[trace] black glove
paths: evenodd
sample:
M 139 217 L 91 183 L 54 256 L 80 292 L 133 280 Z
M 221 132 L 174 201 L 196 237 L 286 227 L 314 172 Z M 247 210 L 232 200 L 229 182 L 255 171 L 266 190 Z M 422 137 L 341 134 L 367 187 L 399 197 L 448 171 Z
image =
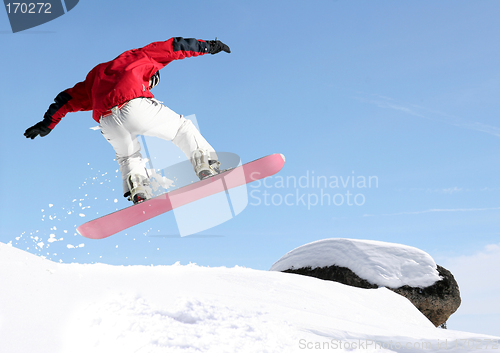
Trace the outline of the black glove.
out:
M 43 137 L 49 134 L 52 130 L 49 128 L 47 126 L 43 121 L 41 121 L 29 128 L 25 131 L 24 135 L 28 138 L 34 139 L 35 137 L 39 135 Z
M 229 47 L 225 44 L 218 40 L 213 40 L 211 41 L 207 41 L 209 44 L 209 53 L 213 55 L 222 51 L 229 53 L 231 52 Z

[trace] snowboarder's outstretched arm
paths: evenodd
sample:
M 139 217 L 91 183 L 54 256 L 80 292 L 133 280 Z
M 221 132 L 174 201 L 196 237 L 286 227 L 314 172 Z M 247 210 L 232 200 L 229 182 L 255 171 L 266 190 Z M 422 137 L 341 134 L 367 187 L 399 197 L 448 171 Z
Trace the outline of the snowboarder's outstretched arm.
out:
M 42 137 L 48 135 L 61 119 L 69 112 L 84 111 L 92 109 L 91 101 L 85 87 L 85 82 L 79 82 L 73 87 L 58 94 L 44 115 L 44 119 L 25 131 L 24 136 L 33 139 L 39 135 Z
M 153 60 L 164 66 L 175 60 L 179 60 L 189 57 L 207 54 L 215 54 L 223 51 L 230 54 L 230 48 L 225 44 L 218 40 L 200 40 L 193 38 L 174 37 L 164 41 L 154 42 L 140 49 Z

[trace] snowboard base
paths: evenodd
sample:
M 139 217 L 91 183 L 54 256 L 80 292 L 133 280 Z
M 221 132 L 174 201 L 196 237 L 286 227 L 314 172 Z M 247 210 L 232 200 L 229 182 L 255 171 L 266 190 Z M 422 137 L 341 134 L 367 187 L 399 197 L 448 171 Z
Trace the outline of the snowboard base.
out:
M 82 224 L 76 229 L 79 234 L 87 238 L 94 239 L 100 239 L 105 238 L 171 210 L 212 195 L 273 175 L 280 171 L 284 165 L 285 161 L 285 157 L 281 154 L 272 154 L 221 173 L 217 175 L 194 183 L 166 193 L 140 203 L 112 213 Z

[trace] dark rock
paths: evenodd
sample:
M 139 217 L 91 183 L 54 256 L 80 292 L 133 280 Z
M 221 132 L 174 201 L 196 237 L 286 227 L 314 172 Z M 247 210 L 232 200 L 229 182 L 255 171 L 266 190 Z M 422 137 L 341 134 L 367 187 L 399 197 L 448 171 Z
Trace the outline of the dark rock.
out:
M 457 310 L 461 303 L 459 288 L 457 283 L 450 271 L 438 265 L 437 269 L 442 279 L 430 286 L 423 288 L 419 288 L 404 286 L 395 289 L 389 288 L 395 292 L 407 298 L 437 327 L 445 323 L 451 315 Z
M 451 272 L 442 267 L 437 264 L 437 269 L 442 279 L 430 286 L 424 288 L 404 286 L 397 288 L 387 288 L 405 297 L 411 302 L 437 327 L 446 323 L 451 314 L 455 312 L 460 305 L 461 301 L 458 285 Z M 333 265 L 331 266 L 311 269 L 310 267 L 295 269 L 290 269 L 282 272 L 292 273 L 309 276 L 325 280 L 335 281 L 346 285 L 368 289 L 375 289 L 379 286 L 371 283 L 366 280 L 361 278 L 348 268 Z
M 335 281 L 350 286 L 368 289 L 374 289 L 379 287 L 375 284 L 373 284 L 364 279 L 363 279 L 358 276 L 351 270 L 349 268 L 332 265 L 333 266 L 310 269 L 312 268 L 308 267 L 296 269 L 291 269 L 283 271 L 283 272 L 299 274 L 313 277 L 325 280 Z

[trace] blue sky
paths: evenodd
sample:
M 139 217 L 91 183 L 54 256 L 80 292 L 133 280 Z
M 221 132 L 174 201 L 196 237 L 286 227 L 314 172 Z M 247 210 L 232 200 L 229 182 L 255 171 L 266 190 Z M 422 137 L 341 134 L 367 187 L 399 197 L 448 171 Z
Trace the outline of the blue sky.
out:
M 291 249 L 315 240 L 336 237 L 380 240 L 415 246 L 428 252 L 440 263 L 456 263 L 449 260 L 475 255 L 500 243 L 500 130 L 498 100 L 500 90 L 498 1 L 404 1 L 234 2 L 230 1 L 184 2 L 156 1 L 108 1 L 82 0 L 71 12 L 41 26 L 12 35 L 6 13 L 0 13 L 2 83 L 0 93 L 4 127 L 1 141 L 2 193 L 0 241 L 63 262 L 158 265 L 191 262 L 209 266 L 244 266 L 265 270 Z M 203 135 L 217 150 L 237 153 L 244 163 L 271 153 L 283 153 L 288 161 L 279 175 L 286 180 L 310 180 L 308 187 L 282 184 L 277 176 L 265 184 L 250 186 L 246 210 L 229 221 L 193 236 L 179 238 L 174 214 L 168 214 L 101 241 L 92 241 L 75 234 L 75 225 L 129 204 L 121 197 L 114 152 L 98 131 L 89 129 L 96 125 L 88 111 L 68 115 L 47 138 L 24 139 L 23 130 L 39 121 L 56 94 L 82 80 L 93 66 L 116 57 L 121 52 L 175 36 L 222 40 L 230 46 L 233 53 L 191 58 L 171 63 L 162 70 L 162 82 L 153 91 L 158 99 L 181 115 L 195 114 Z M 372 187 L 312 187 L 312 176 L 335 180 L 377 178 Z M 306 205 L 325 194 L 338 203 Z M 347 205 L 347 192 L 357 197 L 358 204 Z

